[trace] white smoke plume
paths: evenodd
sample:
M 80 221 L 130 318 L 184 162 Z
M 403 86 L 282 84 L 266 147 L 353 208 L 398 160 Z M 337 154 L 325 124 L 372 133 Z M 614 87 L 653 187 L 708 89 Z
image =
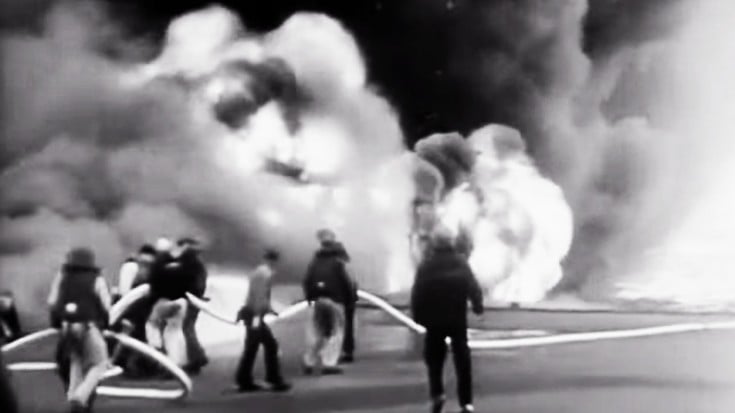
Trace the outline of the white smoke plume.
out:
M 728 35 L 731 22 L 735 19 L 735 5 L 730 1 L 711 0 L 702 2 L 687 2 L 685 7 L 687 18 L 670 38 L 638 53 L 633 60 L 638 66 L 638 76 L 627 82 L 650 80 L 645 96 L 652 103 L 651 118 L 666 134 L 662 136 L 648 136 L 647 139 L 666 137 L 666 145 L 659 145 L 659 152 L 652 154 L 641 151 L 649 157 L 647 164 L 655 189 L 643 197 L 638 216 L 631 226 L 643 240 L 626 247 L 632 237 L 619 237 L 614 247 L 636 259 L 621 269 L 621 275 L 611 283 L 622 298 L 633 300 L 645 299 L 700 309 L 731 309 L 735 301 L 731 274 L 734 268 L 731 215 L 735 202 L 732 195 L 733 157 L 735 149 L 733 145 L 735 106 L 732 98 L 735 91 L 735 82 L 731 75 L 735 69 L 735 41 Z M 634 248 L 642 246 L 636 255 Z
M 545 2 L 525 0 L 514 2 L 492 2 L 467 7 L 463 41 L 457 51 L 456 75 L 465 79 L 497 118 L 517 127 L 526 138 L 541 171 L 559 182 L 575 214 L 575 240 L 565 264 L 560 290 L 571 290 L 593 299 L 658 299 L 690 305 L 721 305 L 734 302 L 727 274 L 730 267 L 727 211 L 732 204 L 727 187 L 733 133 L 732 76 L 735 45 L 726 29 L 735 16 L 732 2 L 721 0 L 654 2 L 655 17 L 649 17 L 650 27 L 632 27 L 624 17 L 616 27 L 615 12 L 607 16 L 614 43 L 591 52 L 585 49 L 584 25 L 593 4 L 584 0 Z M 626 16 L 625 2 L 609 2 L 611 9 L 620 8 L 619 15 Z M 650 34 L 664 27 L 663 34 Z
M 296 14 L 275 31 L 262 35 L 247 32 L 234 13 L 215 6 L 174 20 L 158 57 L 145 64 L 120 63 L 104 56 L 95 49 L 100 28 L 112 24 L 98 8 L 73 4 L 58 5 L 48 14 L 42 34 L 11 34 L 2 38 L 3 94 L 1 201 L 3 231 L 0 241 L 0 283 L 16 291 L 20 308 L 37 308 L 47 292 L 48 283 L 71 246 L 93 246 L 110 282 L 121 260 L 141 244 L 161 236 L 198 236 L 207 243 L 209 260 L 227 265 L 251 265 L 268 245 L 282 249 L 288 265 L 283 279 L 299 279 L 305 261 L 316 246 L 315 231 L 324 226 L 334 226 L 354 257 L 355 272 L 367 287 L 385 288 L 386 239 L 398 238 L 405 212 L 393 207 L 395 203 L 408 205 L 412 192 L 409 162 L 402 160 L 403 139 L 392 107 L 367 85 L 363 60 L 351 35 L 335 20 L 319 14 Z M 303 172 L 297 178 L 273 172 L 270 162 Z M 122 42 L 127 40 L 107 36 L 105 42 Z

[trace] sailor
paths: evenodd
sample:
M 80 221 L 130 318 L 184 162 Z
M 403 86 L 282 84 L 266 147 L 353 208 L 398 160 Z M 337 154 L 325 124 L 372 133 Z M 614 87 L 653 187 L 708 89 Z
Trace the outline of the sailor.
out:
M 266 379 L 273 391 L 282 392 L 290 390 L 291 385 L 285 381 L 282 375 L 279 356 L 279 345 L 269 326 L 263 321 L 266 315 L 274 312 L 271 305 L 271 287 L 277 264 L 280 259 L 279 252 L 272 250 L 267 250 L 264 255 L 262 264 L 255 269 L 249 276 L 248 294 L 245 304 L 238 313 L 238 320 L 244 321 L 246 332 L 244 347 L 235 376 L 236 390 L 240 392 L 249 392 L 262 390 L 264 388 L 254 381 L 253 374 L 255 359 L 260 346 L 264 348 L 264 356 Z
M 182 276 L 188 282 L 187 291 L 200 299 L 204 299 L 207 283 L 207 270 L 201 258 L 201 244 L 196 240 L 192 238 L 182 238 L 177 243 L 177 260 L 181 266 Z M 185 337 L 187 353 L 188 363 L 184 370 L 191 374 L 196 374 L 208 363 L 208 359 L 196 333 L 196 324 L 199 313 L 199 309 L 192 305 L 188 305 L 186 311 L 183 323 L 183 332 Z
M 99 383 L 109 366 L 108 350 L 101 331 L 107 324 L 109 311 L 111 304 L 111 297 L 108 287 L 95 262 L 95 254 L 88 248 L 74 248 L 68 253 L 66 260 L 54 281 L 48 298 L 48 302 L 55 321 L 61 330 L 60 343 L 61 355 L 68 360 L 67 397 L 72 412 L 91 412 L 93 396 Z
M 415 321 L 427 328 L 424 338 L 424 359 L 427 367 L 432 405 L 432 412 L 441 413 L 445 399 L 443 381 L 443 367 L 447 352 L 446 338 L 450 338 L 456 373 L 458 398 L 463 413 L 475 411 L 472 404 L 472 367 L 467 335 L 467 305 L 470 301 L 472 310 L 475 314 L 481 314 L 483 310 L 483 302 L 482 291 L 464 256 L 454 246 L 452 234 L 440 225 L 432 235 L 431 250 L 418 267 L 411 295 L 411 306 Z

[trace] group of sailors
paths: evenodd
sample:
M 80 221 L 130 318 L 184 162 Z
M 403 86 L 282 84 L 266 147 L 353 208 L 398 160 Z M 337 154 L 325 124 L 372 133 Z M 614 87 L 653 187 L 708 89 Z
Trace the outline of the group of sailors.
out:
M 153 245 L 145 245 L 121 267 L 117 288 L 110 292 L 90 248 L 76 248 L 71 250 L 52 284 L 48 300 L 52 325 L 61 331 L 56 357 L 59 373 L 64 383 L 71 412 L 91 412 L 94 401 L 95 390 L 112 362 L 121 366 L 129 376 L 164 375 L 140 356 L 105 341 L 102 331 L 106 329 L 121 331 L 163 352 L 175 363 L 191 374 L 197 374 L 209 361 L 194 328 L 200 310 L 186 299 L 188 293 L 206 301 L 207 271 L 200 255 L 201 247 L 195 239 L 184 238 L 175 243 L 161 238 Z M 457 248 L 449 232 L 436 231 L 431 241 L 431 250 L 418 267 L 411 297 L 413 317 L 427 329 L 424 338 L 424 359 L 428 372 L 432 412 L 441 412 L 445 401 L 442 371 L 447 351 L 446 339 L 450 338 L 457 376 L 458 394 L 462 412 L 472 412 L 472 380 L 470 352 L 467 340 L 467 303 L 477 315 L 482 312 L 482 292 L 464 256 Z M 302 357 L 303 374 L 340 374 L 340 364 L 354 362 L 354 319 L 358 287 L 348 270 L 350 256 L 333 231 L 325 229 L 317 233 L 319 246 L 307 268 L 303 283 L 303 291 L 310 308 L 307 326 L 307 348 Z M 241 392 L 267 390 L 282 392 L 292 388 L 281 372 L 278 341 L 266 321 L 267 316 L 275 313 L 271 301 L 271 288 L 281 260 L 278 250 L 266 250 L 259 266 L 249 274 L 248 294 L 236 317 L 243 322 L 246 332 L 244 346 L 234 377 L 234 391 Z M 143 283 L 149 285 L 149 294 L 128 307 L 117 324 L 109 325 L 109 312 L 113 303 Z M 264 351 L 266 387 L 253 378 L 254 362 L 261 345 Z

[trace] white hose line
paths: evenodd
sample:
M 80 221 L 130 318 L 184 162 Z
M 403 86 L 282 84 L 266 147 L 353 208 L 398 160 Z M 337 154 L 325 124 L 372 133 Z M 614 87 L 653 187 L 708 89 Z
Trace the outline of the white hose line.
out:
M 689 323 L 652 327 L 633 329 L 577 333 L 560 334 L 550 336 L 492 340 L 477 340 L 469 342 L 471 349 L 506 349 L 561 344 L 588 342 L 594 341 L 631 338 L 636 338 L 690 332 L 718 330 L 735 329 L 735 322 L 729 321 L 725 322 L 699 323 Z
M 269 314 L 264 317 L 264 321 L 269 324 L 288 319 L 305 310 L 309 307 L 307 301 L 301 301 L 291 305 L 278 313 L 278 315 L 273 314 Z
M 190 303 L 205 313 L 218 320 L 227 324 L 238 326 L 238 321 L 220 313 L 216 310 L 207 302 L 191 294 L 187 293 L 187 297 Z M 273 314 L 269 314 L 264 317 L 264 321 L 269 324 L 270 324 L 290 318 L 308 308 L 308 303 L 305 301 L 300 301 L 284 309 L 277 315 Z
M 383 310 L 413 331 L 418 334 L 424 334 L 426 331 L 425 327 L 417 323 L 412 319 L 394 307 L 384 300 L 372 294 L 362 290 L 357 290 L 358 297 L 370 303 Z
M 238 325 L 237 320 L 228 317 L 221 314 L 212 308 L 209 303 L 189 293 L 186 293 L 187 298 L 191 304 L 203 312 L 216 319 L 227 324 L 234 325 Z
M 735 321 L 723 321 L 721 322 L 699 323 L 687 323 L 653 327 L 622 330 L 574 333 L 503 339 L 468 340 L 469 347 L 473 349 L 506 349 L 548 345 L 574 343 L 616 339 L 633 338 L 689 332 L 713 330 L 735 329 Z M 418 334 L 424 334 L 426 329 L 384 300 L 370 293 L 359 290 L 358 296 L 385 311 L 414 332 Z
M 8 371 L 55 371 L 58 367 L 57 363 L 53 362 L 18 362 L 7 365 Z M 104 374 L 103 379 L 107 379 L 119 376 L 123 373 L 123 369 L 118 366 L 113 366 Z
M 109 312 L 109 325 L 115 325 L 119 320 L 127 309 L 134 303 L 148 295 L 150 291 L 150 286 L 147 284 L 142 284 L 132 290 L 120 298 L 111 308 Z
M 48 328 L 24 336 L 10 343 L 6 344 L 2 347 L 2 353 L 8 353 L 30 344 L 44 339 L 57 336 L 59 333 L 57 329 Z
M 173 375 L 182 388 L 178 389 L 132 388 L 100 385 L 97 389 L 97 394 L 115 397 L 175 400 L 185 398 L 192 390 L 192 381 L 184 371 L 163 354 L 148 345 L 126 335 L 109 331 L 103 331 L 104 336 L 116 339 L 122 345 L 132 349 L 155 361 Z M 2 347 L 2 353 L 8 353 L 44 339 L 54 337 L 60 334 L 58 330 L 49 328 L 30 334 Z M 56 363 L 50 362 L 19 362 L 9 364 L 8 369 L 12 371 L 45 371 L 57 369 Z M 114 366 L 104 374 L 103 380 L 118 376 L 123 372 L 122 368 Z
M 49 371 L 57 369 L 57 364 L 53 362 L 18 362 L 16 363 L 12 363 L 7 366 L 9 371 Z
M 137 351 L 147 357 L 155 361 L 173 375 L 182 388 L 178 389 L 128 388 L 130 387 L 108 386 L 99 385 L 97 389 L 98 394 L 112 397 L 172 400 L 182 399 L 188 396 L 192 389 L 192 382 L 188 375 L 179 367 L 163 354 L 146 344 L 124 334 L 105 331 L 105 336 L 115 338 L 122 345 Z

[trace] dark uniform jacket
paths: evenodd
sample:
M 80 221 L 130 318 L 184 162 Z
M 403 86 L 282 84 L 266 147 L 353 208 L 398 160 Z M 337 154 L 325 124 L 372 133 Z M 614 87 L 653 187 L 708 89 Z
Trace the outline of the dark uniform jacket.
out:
M 200 297 L 204 294 L 206 287 L 207 272 L 203 264 L 193 251 L 188 251 L 181 255 L 177 260 L 167 253 L 157 258 L 151 268 L 150 279 L 151 294 L 155 299 L 163 298 L 174 300 L 181 298 L 185 298 L 187 292 Z
M 79 322 L 92 322 L 101 327 L 106 326 L 108 317 L 107 311 L 96 290 L 96 283 L 100 273 L 94 270 L 65 265 L 62 270 L 57 299 L 53 311 L 60 321 Z
M 418 267 L 411 295 L 411 304 L 413 316 L 416 321 L 427 328 L 436 328 L 449 329 L 453 328 L 466 329 L 467 325 L 467 318 L 468 302 L 471 302 L 473 311 L 481 314 L 483 307 L 482 291 L 471 269 L 463 256 L 453 248 L 449 246 L 435 248 Z
M 355 302 L 355 290 L 354 285 L 346 269 L 345 262 L 348 258 L 343 246 L 339 243 L 327 242 L 318 250 L 309 265 L 303 283 L 304 293 L 307 301 L 314 301 L 318 298 L 322 297 L 329 298 L 336 302 L 343 304 L 349 304 Z

